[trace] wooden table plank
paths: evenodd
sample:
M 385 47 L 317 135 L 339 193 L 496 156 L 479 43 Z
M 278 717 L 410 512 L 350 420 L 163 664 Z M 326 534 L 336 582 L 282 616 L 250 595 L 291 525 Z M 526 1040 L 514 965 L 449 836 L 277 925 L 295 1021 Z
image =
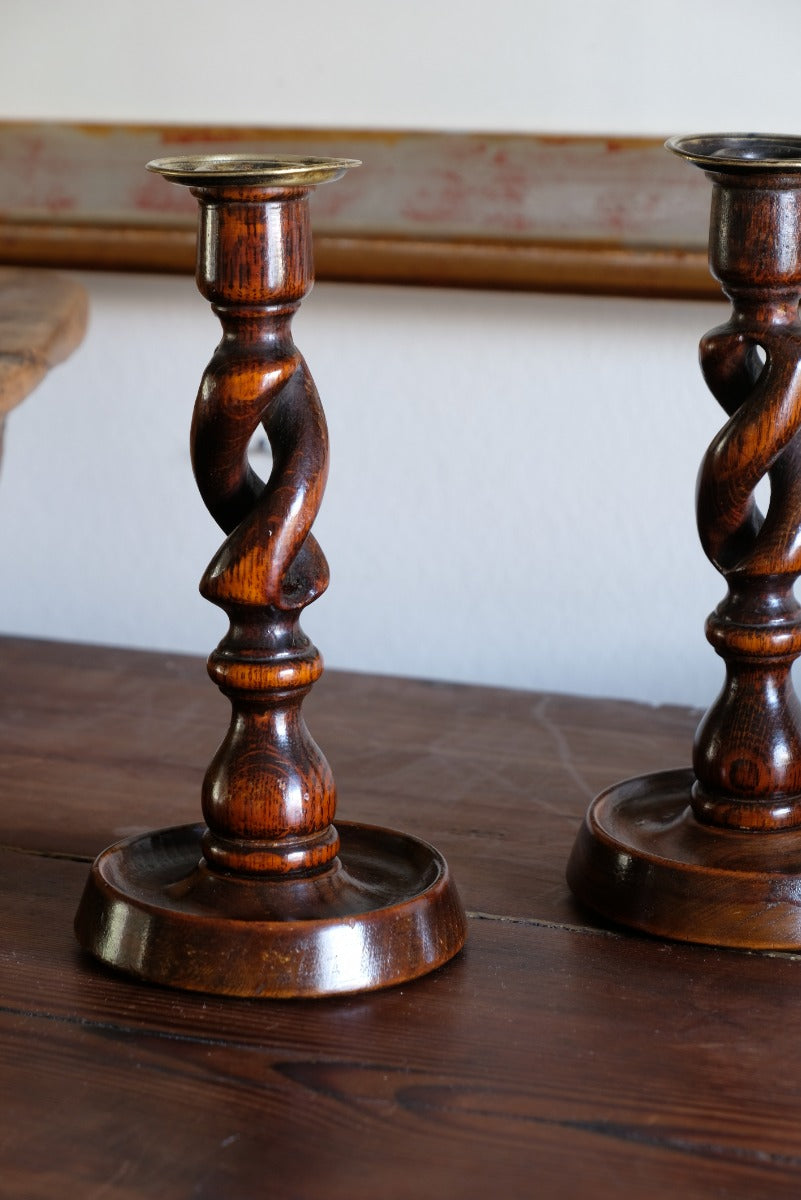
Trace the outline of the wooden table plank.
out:
M 432 841 L 447 855 L 468 910 L 571 924 L 591 920 L 576 908 L 564 882 L 564 868 L 579 822 L 592 795 L 625 775 L 687 764 L 697 714 L 691 710 L 360 675 L 328 671 L 305 705 L 310 728 L 332 763 L 339 786 L 339 818 L 394 826 Z M 226 728 L 228 707 L 196 658 L 7 639 L 0 641 L 0 765 L 3 793 L 0 844 L 89 859 L 115 839 L 152 828 L 198 820 L 200 785 L 204 771 Z
M 433 976 L 384 993 L 324 1001 L 270 1002 L 203 997 L 135 984 L 96 965 L 76 951 L 68 927 L 86 873 L 83 864 L 3 851 L 0 855 L 0 1067 L 4 1098 L 4 1136 L 0 1140 L 0 1192 L 16 1198 L 61 1196 L 249 1198 L 256 1194 L 301 1197 L 507 1196 L 791 1197 L 801 1185 L 797 1132 L 801 1111 L 801 1083 L 787 1062 L 801 1035 L 801 1011 L 795 1003 L 801 961 L 511 922 L 472 919 L 467 951 Z

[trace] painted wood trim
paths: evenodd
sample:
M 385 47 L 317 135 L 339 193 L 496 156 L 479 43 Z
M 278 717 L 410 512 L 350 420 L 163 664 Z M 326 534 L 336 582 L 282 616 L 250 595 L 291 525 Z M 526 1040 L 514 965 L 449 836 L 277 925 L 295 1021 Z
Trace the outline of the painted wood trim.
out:
M 156 272 L 192 272 L 195 259 L 195 202 L 191 196 L 143 170 L 148 159 L 182 152 L 319 153 L 361 158 L 365 165 L 313 198 L 317 278 L 343 281 L 666 297 L 717 297 L 721 293 L 707 272 L 708 183 L 664 150 L 658 139 L 321 130 L 307 131 L 0 122 L 0 261 L 4 264 Z

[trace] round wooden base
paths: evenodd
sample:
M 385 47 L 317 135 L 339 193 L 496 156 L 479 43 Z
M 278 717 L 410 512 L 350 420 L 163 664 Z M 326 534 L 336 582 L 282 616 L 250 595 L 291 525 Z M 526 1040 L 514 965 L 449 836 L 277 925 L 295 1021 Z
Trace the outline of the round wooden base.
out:
M 341 845 L 339 856 L 325 873 L 300 879 L 275 881 L 221 875 L 209 870 L 202 858 L 203 825 L 175 827 L 119 842 L 102 853 L 94 864 L 76 916 L 75 929 L 80 944 L 103 961 L 146 980 L 182 989 L 245 997 L 312 997 L 372 990 L 407 981 L 440 966 L 460 950 L 467 934 L 465 915 L 444 859 L 428 844 L 387 829 L 338 822 Z
M 686 768 L 627 780 L 602 793 L 590 807 L 568 863 L 567 880 L 577 898 L 606 918 L 662 937 L 721 946 L 757 949 L 801 949 L 801 830 L 764 833 L 721 830 L 698 823 L 689 806 L 694 773 Z

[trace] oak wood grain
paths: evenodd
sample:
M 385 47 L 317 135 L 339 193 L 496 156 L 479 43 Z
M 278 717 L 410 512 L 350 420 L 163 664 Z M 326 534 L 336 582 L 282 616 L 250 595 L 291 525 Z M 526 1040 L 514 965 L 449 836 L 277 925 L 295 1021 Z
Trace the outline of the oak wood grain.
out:
M 79 953 L 70 936 L 71 912 L 84 881 L 84 865 L 11 851 L 0 856 L 0 1076 L 5 1096 L 0 1194 L 23 1198 L 80 1195 L 249 1198 L 255 1194 L 296 1197 L 432 1196 L 509 1196 L 790 1197 L 801 1183 L 797 1138 L 801 1091 L 786 1056 L 801 1034 L 796 996 L 801 962 L 793 956 L 765 957 L 515 921 L 473 920 L 465 954 L 426 979 L 379 994 L 321 1001 L 263 1003 L 183 994 L 130 982 Z
M 153 983 L 220 995 L 284 998 L 370 991 L 412 980 L 450 960 L 463 947 L 467 920 L 446 861 L 433 846 L 400 831 L 336 820 L 336 784 L 324 752 L 309 732 L 301 706 L 323 671 L 321 655 L 301 627 L 302 612 L 328 588 L 329 566 L 313 531 L 328 473 L 328 432 L 320 396 L 292 334 L 292 320 L 314 281 L 309 197 L 318 186 L 342 180 L 358 159 L 241 154 L 169 156 L 148 162 L 148 172 L 188 189 L 199 205 L 197 286 L 219 319 L 223 334 L 202 377 L 193 412 L 190 441 L 194 480 L 224 539 L 201 577 L 200 593 L 228 617 L 228 629 L 206 662 L 209 676 L 231 704 L 228 728 L 205 773 L 196 821 L 154 829 L 110 846 L 94 861 L 74 920 L 77 940 L 102 961 Z M 266 436 L 272 452 L 271 470 L 263 480 L 251 466 L 247 451 L 255 433 Z
M 468 910 L 570 923 L 588 921 L 569 896 L 563 878 L 564 864 L 589 798 L 621 776 L 687 764 L 698 712 L 687 709 L 418 681 L 326 671 L 305 704 L 311 734 L 324 746 L 338 782 L 340 818 L 402 828 L 439 846 L 448 859 Z M 0 642 L 0 761 L 3 767 L 3 804 L 0 810 L 0 843 L 47 854 L 91 858 L 112 841 L 156 827 L 196 820 L 204 768 L 218 744 L 227 715 L 225 702 L 209 684 L 201 658 L 4 638 Z
M 705 636 L 726 667 L 722 689 L 699 723 L 694 740 L 692 770 L 648 775 L 604 791 L 590 807 L 567 870 L 575 895 L 606 917 L 654 934 L 717 945 L 759 949 L 801 950 L 799 907 L 801 844 L 801 704 L 793 686 L 793 668 L 801 653 L 801 611 L 795 591 L 801 570 L 801 408 L 798 397 L 801 368 L 801 137 L 733 133 L 672 138 L 667 147 L 703 171 L 712 188 L 709 247 L 709 269 L 732 306 L 730 318 L 701 338 L 699 358 L 704 380 L 728 418 L 703 455 L 696 487 L 697 526 L 704 553 L 726 582 L 727 594 L 705 621 Z M 769 485 L 769 503 L 762 512 L 758 485 Z

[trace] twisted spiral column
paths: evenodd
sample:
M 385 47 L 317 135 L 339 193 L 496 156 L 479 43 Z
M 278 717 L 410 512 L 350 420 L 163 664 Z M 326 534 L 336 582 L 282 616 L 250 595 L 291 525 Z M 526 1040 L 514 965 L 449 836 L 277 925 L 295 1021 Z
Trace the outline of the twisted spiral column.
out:
M 188 989 L 240 996 L 315 996 L 369 990 L 407 981 L 447 962 L 465 943 L 466 919 L 446 862 L 432 846 L 400 832 L 346 822 L 334 826 L 336 791 L 329 766 L 305 725 L 300 704 L 323 669 L 319 654 L 300 628 L 301 611 L 327 588 L 327 562 L 311 531 L 327 478 L 328 446 L 325 419 L 311 376 L 291 337 L 291 318 L 312 284 L 312 247 L 307 200 L 312 186 L 338 178 L 353 161 L 328 159 L 258 159 L 235 155 L 163 160 L 149 165 L 172 181 L 189 186 L 199 202 L 197 284 L 221 321 L 222 338 L 202 378 L 192 420 L 192 461 L 201 497 L 226 536 L 201 579 L 201 593 L 227 614 L 230 628 L 208 660 L 208 673 L 232 703 L 229 730 L 206 772 L 201 800 L 205 824 L 169 828 L 118 843 L 100 855 L 93 866 L 74 922 L 79 943 L 105 962 L 148 980 Z M 247 455 L 252 438 L 261 427 L 272 448 L 272 469 L 266 483 L 254 473 Z
M 801 283 L 762 296 L 739 290 L 729 261 L 712 265 L 733 299 L 734 313 L 728 323 L 710 332 L 700 343 L 701 366 L 709 388 L 731 418 L 709 447 L 700 469 L 697 492 L 698 528 L 705 553 L 728 582 L 728 595 L 707 620 L 706 635 L 727 666 L 724 689 L 699 726 L 695 739 L 693 809 L 700 821 L 742 829 L 779 829 L 801 825 L 801 711 L 789 672 L 801 649 L 801 611 L 792 589 L 801 569 L 801 356 L 801 324 L 797 318 Z M 771 483 L 770 503 L 766 517 L 756 507 L 755 488 L 766 475 Z
M 725 663 L 725 684 L 695 733 L 692 768 L 658 773 L 618 783 L 594 800 L 575 841 L 566 875 L 576 896 L 606 917 L 665 937 L 758 949 L 801 948 L 801 709 L 790 677 L 793 664 L 801 653 L 801 611 L 793 590 L 801 569 L 801 139 L 754 135 L 704 135 L 670 141 L 667 147 L 704 170 L 713 185 L 709 267 L 733 305 L 730 321 L 707 334 L 700 343 L 701 370 L 709 387 L 729 418 L 704 455 L 697 484 L 697 521 L 704 552 L 727 582 L 727 595 L 706 621 L 707 638 Z M 767 477 L 771 496 L 765 515 L 756 506 L 755 489 Z
M 334 782 L 327 761 L 307 731 L 300 703 L 322 670 L 320 656 L 298 625 L 302 609 L 322 594 L 328 583 L 328 563 L 310 530 L 321 503 L 328 467 L 328 438 L 323 410 L 309 372 L 291 337 L 291 318 L 312 283 L 307 189 L 276 190 L 252 185 L 192 189 L 200 202 L 198 285 L 222 323 L 223 337 L 201 381 L 193 418 L 191 439 L 194 474 L 207 509 L 228 536 L 203 576 L 200 592 L 227 613 L 231 628 L 209 659 L 209 674 L 231 701 L 232 715 L 228 732 L 206 775 L 201 798 L 207 829 L 203 842 L 205 859 L 216 870 L 252 873 L 305 873 L 325 867 L 338 853 L 339 840 L 332 823 L 336 802 Z M 261 425 L 272 448 L 272 472 L 265 484 L 248 463 L 249 443 Z M 277 241 L 290 249 L 278 258 L 268 250 Z

